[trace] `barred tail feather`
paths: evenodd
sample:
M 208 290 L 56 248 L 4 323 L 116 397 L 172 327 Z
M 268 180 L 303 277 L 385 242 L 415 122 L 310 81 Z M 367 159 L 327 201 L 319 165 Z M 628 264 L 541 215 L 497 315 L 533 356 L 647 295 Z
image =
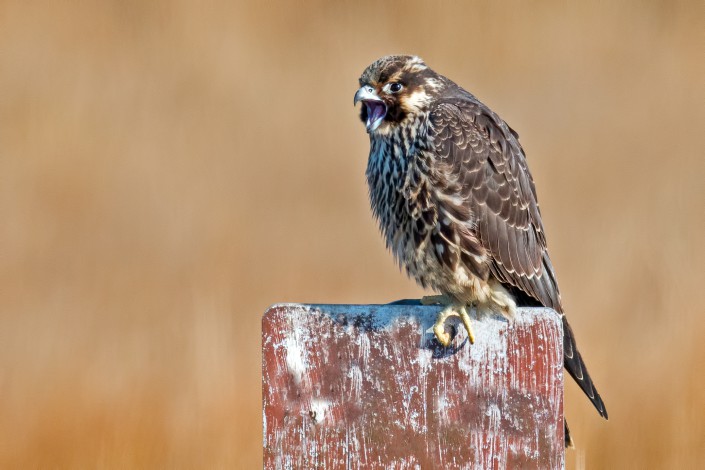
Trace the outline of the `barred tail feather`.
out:
M 563 324 L 564 362 L 564 366 L 576 382 L 591 401 L 599 413 L 603 418 L 608 419 L 608 414 L 602 399 L 594 385 L 576 345 L 574 335 L 565 315 L 563 317 Z

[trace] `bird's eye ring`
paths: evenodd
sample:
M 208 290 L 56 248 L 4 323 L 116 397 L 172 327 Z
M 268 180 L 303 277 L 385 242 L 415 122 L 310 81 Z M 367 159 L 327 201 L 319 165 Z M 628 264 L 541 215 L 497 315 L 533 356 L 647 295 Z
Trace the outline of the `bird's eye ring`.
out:
M 396 82 L 391 84 L 390 83 L 390 88 L 389 88 L 392 93 L 396 93 L 402 90 L 403 86 L 401 83 Z

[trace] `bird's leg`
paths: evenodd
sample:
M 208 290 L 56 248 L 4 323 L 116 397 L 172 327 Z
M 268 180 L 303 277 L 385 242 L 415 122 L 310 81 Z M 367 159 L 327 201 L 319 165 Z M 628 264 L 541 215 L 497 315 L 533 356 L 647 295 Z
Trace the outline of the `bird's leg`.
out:
M 458 303 L 448 295 L 444 294 L 443 295 L 423 296 L 420 301 L 422 305 L 443 305 L 446 307 L 439 313 L 433 328 L 434 334 L 439 342 L 446 348 L 451 342 L 450 334 L 445 331 L 445 323 L 448 318 L 455 316 L 460 318 L 468 334 L 468 338 L 471 344 L 474 344 L 475 338 L 471 324 L 471 320 L 467 311 L 467 306 L 463 303 Z
M 434 333 L 438 341 L 445 347 L 446 347 L 450 344 L 451 340 L 450 334 L 445 331 L 445 322 L 449 317 L 454 316 L 460 316 L 455 310 L 453 305 L 449 305 L 440 312 L 434 325 L 433 328 Z
M 467 311 L 467 307 L 463 305 L 460 309 L 460 317 L 463 323 L 468 334 L 468 338 L 471 344 L 474 344 L 475 338 L 473 330 L 471 324 L 471 320 Z
M 457 305 L 451 304 L 442 310 L 439 314 L 433 328 L 434 333 L 439 342 L 445 347 L 446 347 L 450 344 L 451 340 L 450 334 L 445 331 L 445 323 L 447 319 L 453 316 L 456 316 L 460 318 L 468 334 L 468 338 L 471 344 L 474 344 L 475 338 L 471 324 L 471 320 L 469 316 L 465 305 Z

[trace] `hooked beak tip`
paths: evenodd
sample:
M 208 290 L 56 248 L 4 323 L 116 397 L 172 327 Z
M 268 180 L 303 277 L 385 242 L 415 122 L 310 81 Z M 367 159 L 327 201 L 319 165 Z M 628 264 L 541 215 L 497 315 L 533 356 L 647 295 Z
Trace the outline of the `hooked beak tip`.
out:
M 363 105 L 366 106 L 367 119 L 366 120 L 366 128 L 368 133 L 372 132 L 377 129 L 382 122 L 386 115 L 387 107 L 383 100 L 378 96 L 374 89 L 370 86 L 362 86 L 356 93 L 354 99 L 354 104 L 356 104 L 360 101 L 363 101 Z
M 370 86 L 363 86 L 355 92 L 354 101 L 354 106 L 360 101 L 364 100 L 377 101 L 381 101 L 380 97 L 377 94 L 374 89 Z

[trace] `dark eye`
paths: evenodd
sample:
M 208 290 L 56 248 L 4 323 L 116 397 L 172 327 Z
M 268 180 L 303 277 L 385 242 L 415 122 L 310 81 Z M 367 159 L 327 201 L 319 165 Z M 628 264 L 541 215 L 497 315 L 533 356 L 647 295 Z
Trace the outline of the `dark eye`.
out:
M 401 83 L 395 83 L 397 82 L 390 84 L 390 91 L 393 93 L 397 93 L 402 90 L 403 86 Z

